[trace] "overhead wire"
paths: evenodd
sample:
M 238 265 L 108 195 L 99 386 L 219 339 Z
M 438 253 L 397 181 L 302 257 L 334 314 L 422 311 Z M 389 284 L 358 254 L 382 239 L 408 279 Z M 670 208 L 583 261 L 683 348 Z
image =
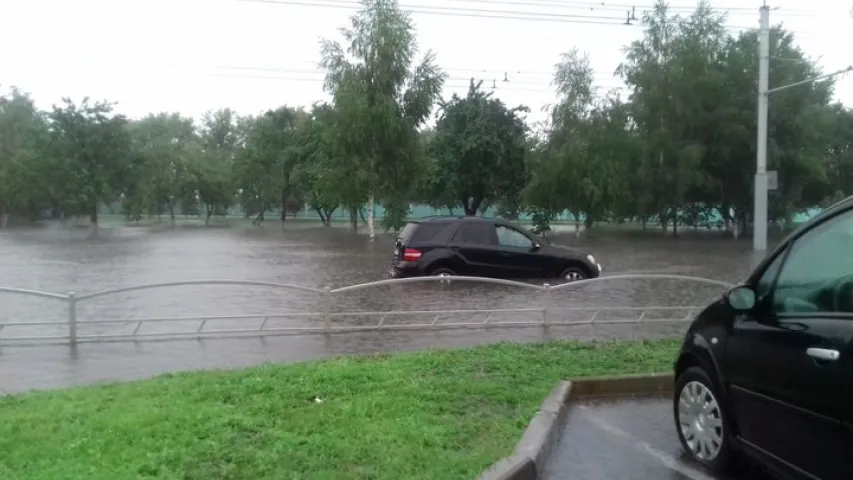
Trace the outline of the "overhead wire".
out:
M 642 27 L 641 17 L 637 17 L 631 6 L 623 11 L 627 14 L 624 17 L 524 11 L 515 10 L 481 9 L 428 5 L 405 4 L 401 3 L 400 8 L 416 14 L 499 19 L 523 21 L 533 21 L 621 26 Z M 338 9 L 355 10 L 362 8 L 362 4 L 353 0 L 234 0 L 243 3 L 254 3 L 293 6 L 301 6 Z M 739 31 L 757 29 L 757 20 L 755 25 L 751 26 L 725 25 L 727 30 Z M 544 8 L 555 8 L 557 4 L 548 3 L 536 6 Z M 533 0 L 524 5 L 534 6 Z M 488 0 L 474 0 L 478 2 L 485 2 Z M 791 31 L 802 34 L 806 32 Z M 491 0 L 492 5 L 497 0 Z M 534 0 L 540 3 L 544 0 Z M 500 0 L 507 2 L 511 0 Z M 469 0 L 460 0 L 464 2 Z
M 482 80 L 484 89 L 491 90 L 517 91 L 547 93 L 556 94 L 556 89 L 543 83 L 534 82 L 514 81 L 505 82 L 489 78 L 480 78 L 472 77 L 475 82 Z M 323 83 L 326 78 L 285 76 L 253 75 L 234 73 L 208 72 L 196 72 L 208 77 L 234 78 L 256 80 L 263 80 L 287 82 L 294 82 Z M 471 78 L 457 77 L 447 77 L 444 87 L 457 89 L 469 87 Z M 606 84 L 602 81 L 597 87 L 607 90 L 625 89 L 625 85 Z M 194 72 L 186 72 L 191 74 Z

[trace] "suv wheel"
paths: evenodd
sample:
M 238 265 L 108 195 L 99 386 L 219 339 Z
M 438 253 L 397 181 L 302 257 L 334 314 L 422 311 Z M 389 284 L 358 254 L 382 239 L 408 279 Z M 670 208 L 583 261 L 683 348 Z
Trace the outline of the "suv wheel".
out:
M 715 384 L 704 370 L 698 367 L 691 367 L 684 371 L 677 380 L 673 400 L 674 418 L 679 439 L 685 451 L 696 461 L 714 472 L 728 471 L 732 465 L 734 456 L 728 419 Z
M 567 282 L 571 282 L 583 280 L 587 278 L 587 274 L 582 268 L 576 267 L 568 267 L 559 277 Z
M 431 271 L 430 274 L 432 276 L 451 276 L 456 275 L 454 271 L 448 268 L 444 268 L 442 267 Z

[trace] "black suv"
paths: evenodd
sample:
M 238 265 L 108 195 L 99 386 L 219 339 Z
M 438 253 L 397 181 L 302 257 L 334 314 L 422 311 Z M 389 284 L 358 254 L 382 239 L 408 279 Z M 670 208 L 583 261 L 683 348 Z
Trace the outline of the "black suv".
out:
M 850 480 L 853 476 L 853 301 L 853 196 L 831 207 L 789 236 L 762 261 L 745 283 L 732 289 L 702 312 L 690 326 L 675 366 L 674 422 L 682 446 L 695 459 L 714 470 L 728 470 L 736 453 L 743 453 L 783 479 Z
M 477 217 L 436 217 L 408 223 L 401 231 L 396 241 L 390 268 L 390 276 L 395 277 L 434 275 L 456 275 L 501 278 L 557 278 L 573 281 L 597 277 L 601 274 L 601 267 L 593 256 L 564 247 L 549 244 L 507 222 Z

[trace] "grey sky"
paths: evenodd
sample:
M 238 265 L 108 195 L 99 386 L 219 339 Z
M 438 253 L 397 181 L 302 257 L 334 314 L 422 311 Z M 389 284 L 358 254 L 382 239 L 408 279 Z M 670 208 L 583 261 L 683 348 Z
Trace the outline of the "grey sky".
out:
M 0 86 L 16 85 L 32 93 L 43 109 L 67 96 L 77 100 L 85 96 L 119 102 L 118 110 L 136 118 L 152 111 L 178 111 L 194 117 L 211 108 L 230 107 L 245 115 L 281 105 L 307 105 L 326 97 L 322 90 L 322 73 L 317 67 L 319 37 L 338 38 L 338 30 L 353 12 L 351 0 L 278 0 L 282 4 L 254 3 L 229 0 L 0 0 L 0 15 L 5 17 L 0 37 L 4 50 L 0 73 Z M 600 87 L 611 88 L 622 84 L 611 75 L 622 58 L 621 48 L 640 36 L 642 27 L 620 25 L 630 5 L 636 5 L 637 14 L 651 6 L 653 0 L 601 2 L 590 0 L 401 0 L 401 5 L 419 10 L 445 8 L 448 15 L 414 14 L 421 49 L 432 48 L 450 77 L 445 95 L 466 90 L 469 76 L 483 78 L 489 86 L 496 80 L 497 93 L 508 105 L 525 104 L 532 108 L 531 120 L 542 119 L 541 107 L 551 102 L 550 73 L 560 54 L 575 46 L 590 54 Z M 820 56 L 825 71 L 837 70 L 853 63 L 848 47 L 853 44 L 853 0 L 774 0 L 771 20 L 797 32 L 800 46 L 811 56 Z M 731 8 L 729 22 L 731 29 L 757 26 L 759 0 L 712 2 L 719 9 Z M 853 106 L 853 76 L 838 79 L 837 98 Z M 494 15 L 497 10 L 512 18 L 546 14 L 553 22 L 526 19 L 493 19 L 452 14 Z M 676 12 L 688 13 L 696 2 L 675 0 L 670 3 Z M 578 23 L 586 15 L 606 24 Z

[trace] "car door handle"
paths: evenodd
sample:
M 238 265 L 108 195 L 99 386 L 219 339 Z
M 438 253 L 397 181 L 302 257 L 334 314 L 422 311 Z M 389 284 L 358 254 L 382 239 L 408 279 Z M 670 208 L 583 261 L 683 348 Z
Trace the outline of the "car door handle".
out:
M 808 348 L 806 351 L 807 355 L 811 356 L 813 358 L 818 360 L 829 361 L 834 361 L 839 359 L 840 355 L 839 351 L 835 350 L 819 348 Z

